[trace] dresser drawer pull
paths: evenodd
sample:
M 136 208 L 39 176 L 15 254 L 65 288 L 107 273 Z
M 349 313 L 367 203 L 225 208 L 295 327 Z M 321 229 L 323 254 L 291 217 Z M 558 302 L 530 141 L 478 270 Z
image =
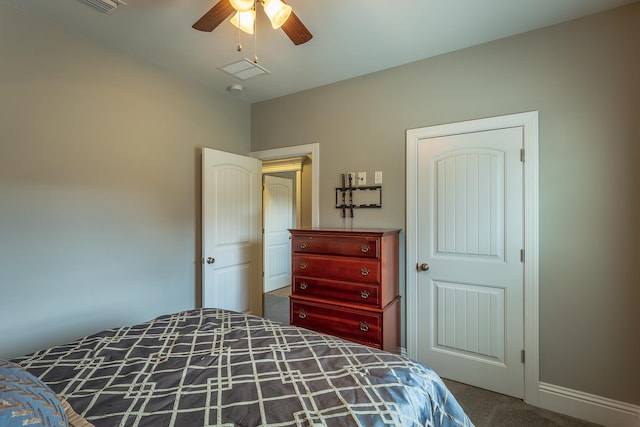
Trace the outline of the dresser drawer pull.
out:
M 301 309 L 300 309 L 298 313 L 298 317 L 302 319 L 305 319 L 307 316 L 307 312 L 305 310 Z
M 299 267 L 301 270 L 305 270 L 308 266 L 307 264 L 303 262 L 304 263 L 301 263 Z
M 369 330 L 369 326 L 366 322 L 362 321 L 361 320 L 359 327 L 360 330 L 364 332 L 368 332 Z
M 370 249 L 368 245 L 364 244 L 363 244 L 360 249 L 362 253 L 368 253 L 368 252 Z
M 360 295 L 362 299 L 366 299 L 370 297 L 370 292 L 367 290 L 362 290 L 360 294 Z
M 299 284 L 299 288 L 302 290 L 306 290 L 308 288 L 308 284 L 306 282 L 302 282 Z
M 303 242 L 299 245 L 300 249 L 304 249 L 307 248 L 308 245 L 307 242 Z
M 363 267 L 360 272 L 362 276 L 366 276 L 365 277 L 369 275 L 370 270 L 368 268 L 364 267 Z

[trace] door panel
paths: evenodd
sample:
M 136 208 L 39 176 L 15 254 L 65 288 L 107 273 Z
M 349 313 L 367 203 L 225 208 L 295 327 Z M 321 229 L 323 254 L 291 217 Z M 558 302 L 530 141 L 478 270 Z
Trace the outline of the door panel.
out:
M 433 312 L 437 314 L 435 321 L 437 328 L 437 337 L 434 347 L 442 351 L 449 351 L 460 356 L 471 355 L 483 358 L 487 361 L 504 363 L 504 289 L 457 283 L 433 282 L 433 298 L 436 308 Z
M 202 172 L 203 238 L 202 307 L 215 307 L 261 315 L 261 280 L 262 266 L 260 254 L 261 244 L 261 180 L 260 161 L 252 158 L 210 149 L 204 148 Z
M 463 256 L 491 256 L 503 258 L 504 254 L 503 226 L 504 198 L 504 178 L 503 174 L 504 152 L 487 150 L 483 151 L 446 152 L 433 159 L 437 177 L 436 202 L 437 207 L 435 220 L 438 228 L 436 236 L 436 253 L 441 255 L 446 254 L 457 254 Z
M 523 246 L 523 173 L 520 152 L 523 144 L 521 127 L 508 128 L 418 140 L 417 202 L 418 214 L 418 259 L 429 264 L 429 270 L 418 274 L 417 282 L 418 310 L 419 338 L 418 359 L 430 365 L 442 376 L 517 397 L 524 397 L 524 368 L 520 356 L 523 345 L 523 266 L 519 254 Z

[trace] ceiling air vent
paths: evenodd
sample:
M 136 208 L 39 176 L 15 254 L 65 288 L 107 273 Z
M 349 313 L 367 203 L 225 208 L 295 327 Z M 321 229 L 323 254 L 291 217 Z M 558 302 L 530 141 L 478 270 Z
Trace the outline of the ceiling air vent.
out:
M 112 10 L 116 8 L 120 5 L 126 5 L 125 1 L 119 0 L 81 0 L 85 3 L 101 11 L 101 12 L 109 14 Z
M 237 78 L 244 81 L 261 75 L 270 74 L 270 72 L 266 69 L 255 62 L 245 58 L 238 61 L 227 65 L 223 67 L 219 67 L 220 70 Z

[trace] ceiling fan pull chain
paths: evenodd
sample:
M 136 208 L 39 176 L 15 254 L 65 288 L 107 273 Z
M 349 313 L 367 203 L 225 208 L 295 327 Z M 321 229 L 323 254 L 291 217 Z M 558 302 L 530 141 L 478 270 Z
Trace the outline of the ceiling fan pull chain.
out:
M 254 22 L 254 55 L 253 62 L 257 64 L 258 63 L 257 48 L 257 18 Z
M 241 42 L 241 31 L 239 26 L 238 29 L 238 40 L 237 51 L 240 52 L 241 52 L 243 48 Z

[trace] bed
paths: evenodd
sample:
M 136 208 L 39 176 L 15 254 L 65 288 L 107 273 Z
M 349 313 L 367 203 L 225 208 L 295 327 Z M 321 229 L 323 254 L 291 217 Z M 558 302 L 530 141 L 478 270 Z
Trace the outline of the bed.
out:
M 472 426 L 471 422 L 437 374 L 427 367 L 410 359 L 293 326 L 285 325 L 255 316 L 218 309 L 198 309 L 166 315 L 138 325 L 106 330 L 63 345 L 50 348 L 12 361 L 43 382 L 82 419 L 97 427 L 130 426 L 310 426 Z

